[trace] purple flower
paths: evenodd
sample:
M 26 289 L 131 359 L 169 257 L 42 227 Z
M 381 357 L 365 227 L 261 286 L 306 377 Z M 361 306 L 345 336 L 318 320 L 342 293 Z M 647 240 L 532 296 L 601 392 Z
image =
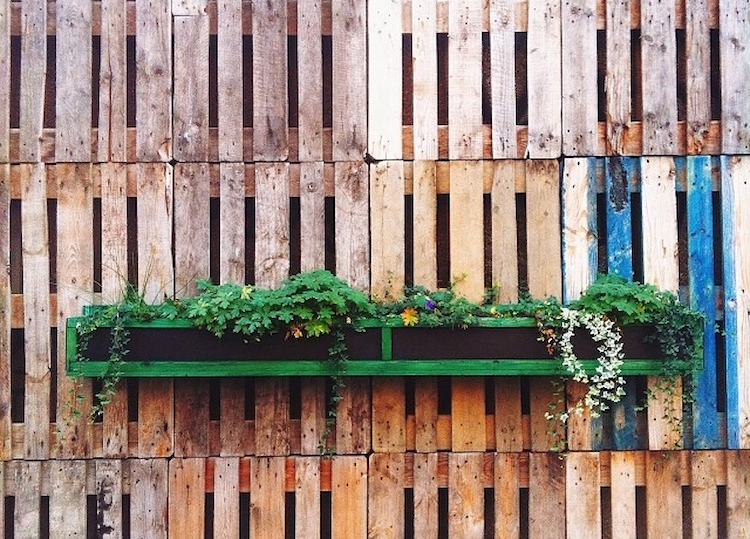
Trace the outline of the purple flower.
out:
M 430 298 L 426 296 L 424 305 L 425 309 L 430 310 L 434 309 L 436 305 L 434 301 Z

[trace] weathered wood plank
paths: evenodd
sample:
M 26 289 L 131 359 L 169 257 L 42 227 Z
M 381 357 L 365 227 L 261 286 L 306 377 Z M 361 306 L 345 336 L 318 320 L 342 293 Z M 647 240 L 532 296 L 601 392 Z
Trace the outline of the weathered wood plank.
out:
M 168 504 L 169 508 L 168 527 L 170 536 L 188 539 L 192 538 L 196 539 L 204 537 L 205 497 L 205 459 L 199 458 L 176 458 L 169 461 L 169 487 Z
M 290 431 L 289 388 L 289 381 L 285 378 L 264 378 L 255 378 L 255 442 L 256 454 L 261 456 L 289 455 L 290 447 Z
M 515 161 L 496 161 L 493 167 L 491 194 L 492 261 L 492 284 L 500 287 L 496 301 L 503 302 L 514 302 L 518 300 L 518 239 L 516 203 Z
M 521 504 L 520 500 L 519 467 L 519 458 L 517 454 L 511 453 L 498 453 L 494 456 L 494 480 L 493 484 L 495 491 L 494 503 L 495 521 L 495 537 L 500 537 L 514 539 L 520 537 L 521 528 L 520 523 Z
M 47 51 L 46 31 L 47 21 L 47 2 L 43 0 L 24 0 L 21 4 L 21 22 L 24 34 L 21 44 L 19 135 L 19 162 L 37 162 L 42 160 L 42 136 L 46 79 Z
M 674 17 L 675 11 L 675 0 L 646 0 L 641 3 L 641 31 L 642 65 L 649 68 L 641 70 L 643 109 L 642 115 L 643 135 L 643 154 L 651 155 L 673 154 L 677 152 L 677 87 L 675 63 L 676 53 L 676 42 Z
M 369 268 L 370 264 L 369 247 L 369 214 L 368 175 L 367 166 L 361 162 L 336 162 L 334 170 L 335 196 L 335 229 L 336 274 L 354 287 L 364 290 L 369 289 Z
M 716 453 L 705 451 L 693 451 L 691 455 L 691 491 L 690 504 L 692 536 L 708 539 L 718 539 L 718 506 L 717 479 L 719 475 L 719 465 Z
M 208 4 L 208 0 L 172 0 L 172 8 L 171 6 L 172 15 L 177 16 L 195 16 L 203 14 L 206 12 Z
M 297 536 L 312 539 L 320 539 L 321 508 L 320 504 L 321 474 L 319 457 L 297 457 L 295 461 L 295 532 Z
M 611 452 L 610 459 L 611 489 L 611 500 L 615 503 L 611 504 L 612 539 L 635 539 L 637 530 L 636 523 L 636 478 L 635 453 L 624 451 Z
M 367 537 L 367 459 L 363 456 L 334 456 L 331 462 L 331 505 L 332 539 L 363 539 Z
M 41 513 L 41 492 L 42 480 L 41 473 L 42 463 L 38 461 L 26 461 L 15 462 L 15 509 L 13 517 L 13 525 L 16 539 L 36 539 L 40 537 L 41 529 L 40 517 Z
M 485 537 L 484 504 L 484 458 L 482 453 L 450 453 L 448 459 L 448 535 L 452 537 L 460 537 L 468 539 L 481 539 Z
M 482 108 L 482 39 L 481 32 L 482 6 L 479 0 L 454 0 L 448 4 L 449 13 L 448 18 L 449 29 L 448 38 L 448 89 L 449 149 L 448 154 L 450 159 L 480 159 L 483 155 Z
M 121 539 L 123 535 L 123 505 L 122 501 L 123 489 L 123 466 L 121 460 L 97 460 L 95 464 L 96 498 L 97 502 L 96 511 L 97 532 L 100 537 L 108 539 Z
M 404 500 L 404 453 L 374 453 L 369 457 L 368 484 L 367 494 L 368 498 L 368 537 L 374 539 L 397 539 L 403 537 L 405 521 Z
M 171 0 L 154 0 L 149 2 L 137 2 L 136 7 L 136 156 L 138 161 L 168 161 L 172 156 L 172 33 Z
M 381 299 L 394 299 L 402 295 L 405 279 L 404 270 L 405 264 L 404 215 L 404 173 L 402 161 L 389 161 L 373 164 L 370 168 L 370 230 L 371 252 L 371 295 Z
M 744 451 L 727 452 L 727 537 L 742 537 L 750 527 L 750 452 Z
M 130 460 L 130 493 L 131 537 L 147 537 L 155 539 L 168 539 L 168 509 L 169 478 L 168 461 L 164 459 L 147 460 L 143 459 Z
M 450 207 L 449 224 L 451 232 L 450 237 L 450 266 L 451 278 L 455 283 L 455 291 L 473 301 L 480 301 L 484 292 L 484 277 L 483 202 L 482 161 L 450 161 Z
M 300 266 L 302 271 L 306 271 L 325 268 L 325 191 L 324 164 L 319 161 L 300 163 L 300 234 L 303 239 L 300 246 Z
M 596 0 L 579 0 L 575 2 L 566 2 L 562 4 L 562 57 L 562 144 L 563 154 L 567 156 L 588 156 L 597 154 L 598 124 L 597 53 Z
M 575 537 L 583 539 L 597 539 L 601 537 L 602 527 L 601 508 L 600 465 L 599 453 L 593 452 L 571 452 L 565 460 L 566 473 L 565 486 L 567 503 L 565 504 L 567 531 L 568 537 Z
M 213 514 L 214 534 L 214 539 L 237 539 L 240 522 L 239 485 L 240 480 L 239 473 L 239 458 L 219 458 L 214 460 L 214 510 Z
M 221 219 L 219 224 L 220 230 L 220 268 L 219 273 L 221 282 L 245 283 L 245 188 L 244 163 L 222 163 L 220 167 L 219 210 Z
M 311 161 L 315 162 L 323 160 L 323 94 L 322 47 L 322 0 L 297 0 L 297 40 L 298 76 L 298 157 L 301 162 Z
M 11 325 L 11 304 L 10 271 L 0 272 L 0 461 L 10 460 L 12 454 L 11 435 L 11 374 L 10 351 Z M 10 238 L 11 234 L 10 217 L 10 164 L 0 164 L 0 267 L 10 268 Z
M 669 539 L 682 538 L 682 493 L 680 479 L 680 459 L 675 456 L 660 452 L 649 452 L 646 456 L 646 486 L 648 494 L 646 498 L 646 525 L 648 536 Z
M 378 377 L 372 379 L 372 439 L 373 451 L 385 453 L 402 453 L 406 451 L 406 397 L 403 377 Z
M 209 442 L 209 383 L 207 379 L 201 378 L 194 379 L 175 379 L 174 384 L 174 456 L 179 457 L 207 457 L 210 453 Z
M 86 461 L 76 460 L 57 460 L 50 463 L 50 486 L 51 492 L 49 503 L 50 539 L 58 539 L 73 537 L 84 537 L 87 531 L 86 504 Z
M 529 384 L 530 397 L 530 436 L 531 450 L 536 452 L 560 449 L 561 444 L 564 440 L 565 428 L 557 419 L 546 419 L 546 413 L 548 412 L 554 415 L 563 411 L 565 404 L 560 381 L 550 377 L 532 377 Z
M 245 380 L 241 378 L 223 378 L 220 383 L 220 412 L 219 433 L 220 455 L 225 457 L 234 456 L 241 456 L 247 453 L 246 446 L 248 438 L 245 417 Z
M 342 399 L 338 402 L 336 417 L 336 452 L 341 455 L 352 454 L 365 454 L 370 452 L 371 446 L 371 393 L 370 380 L 363 377 L 350 377 L 345 380 L 345 386 L 341 392 Z
M 606 27 L 607 31 L 606 50 L 606 65 L 605 88 L 606 110 L 606 133 L 607 153 L 613 155 L 623 155 L 628 153 L 626 144 L 628 132 L 631 125 L 631 43 L 630 39 L 631 25 L 630 21 L 631 7 L 631 0 L 606 0 Z
M 686 0 L 685 5 L 686 29 L 686 65 L 687 75 L 686 116 L 687 154 L 697 154 L 705 152 L 711 119 L 711 45 L 710 30 L 708 22 L 710 9 L 708 0 Z
M 523 438 L 521 386 L 519 377 L 494 377 L 495 410 L 495 447 L 497 452 L 520 452 L 523 448 Z
M 175 166 L 174 189 L 174 247 L 175 269 L 175 289 L 178 296 L 193 296 L 198 292 L 197 279 L 207 277 L 210 272 L 210 188 L 209 167 L 207 163 L 180 163 Z
M 490 26 L 489 30 L 490 40 L 492 127 L 492 157 L 497 158 L 516 158 L 518 153 L 517 146 L 516 123 L 515 52 L 515 3 L 508 0 L 491 0 L 489 6 Z
M 471 451 L 484 451 L 486 447 L 485 387 L 485 381 L 483 377 L 465 377 L 453 376 L 451 380 L 451 416 L 452 434 L 451 447 L 454 452 Z
M 325 399 L 325 379 L 320 377 L 306 377 L 301 382 L 300 392 L 301 396 L 300 433 L 300 451 L 302 455 L 315 455 L 320 453 L 327 414 L 327 405 Z
M 571 158 L 564 161 L 562 196 L 563 225 L 562 227 L 564 279 L 563 300 L 567 302 L 578 299 L 596 277 L 597 269 L 597 245 L 595 164 L 592 158 Z
M 431 376 L 425 377 L 420 376 L 415 379 L 415 387 L 414 394 L 415 409 L 414 413 L 415 423 L 415 451 L 424 453 L 435 452 L 438 448 L 437 444 L 438 406 L 438 396 L 437 379 Z
M 209 17 L 205 14 L 197 16 L 176 16 L 173 20 L 174 60 L 172 133 L 173 139 L 173 154 L 175 159 L 182 161 L 207 161 L 209 151 L 209 58 Z
M 108 0 L 101 3 L 101 55 L 99 75 L 99 111 L 97 135 L 97 160 L 102 161 L 126 162 L 127 156 L 127 96 L 126 5 L 126 0 Z
M 540 538 L 551 539 L 563 539 L 567 536 L 565 526 L 553 524 L 565 522 L 566 511 L 566 475 L 565 462 L 556 453 L 531 453 L 529 459 L 529 538 L 534 539 Z
M 287 6 L 285 2 L 269 2 L 262 0 L 252 0 L 253 61 L 253 156 L 255 161 L 283 161 L 287 159 L 289 150 L 288 129 L 288 112 L 287 49 Z
M 415 160 L 438 159 L 438 114 L 437 109 L 438 79 L 437 75 L 436 0 L 411 1 L 412 35 L 412 60 L 413 80 L 412 84 L 413 102 L 413 152 Z
M 259 164 L 255 166 L 256 214 L 255 263 L 255 279 L 258 286 L 274 287 L 279 285 L 281 281 L 289 276 L 290 256 L 289 197 L 289 164 Z
M 402 11 L 401 0 L 394 0 L 387 2 L 368 2 L 367 31 L 369 56 L 367 61 L 368 71 L 368 132 L 367 139 L 368 153 L 376 160 L 398 159 L 402 157 Z
M 424 286 L 430 290 L 437 289 L 437 188 L 436 163 L 432 161 L 413 161 L 413 279 L 415 284 Z
M 559 0 L 530 0 L 528 10 L 528 48 L 527 71 L 528 103 L 528 141 L 527 156 L 534 158 L 555 158 L 560 155 L 562 147 L 562 98 L 561 63 L 562 58 L 561 45 L 561 5 Z
M 50 375 L 51 349 L 49 325 L 50 321 L 49 286 L 50 281 L 47 200 L 47 179 L 45 165 L 21 165 L 21 216 L 23 281 L 25 378 L 24 427 L 24 458 L 41 459 L 49 457 L 50 392 L 51 388 Z
M 10 2 L 5 2 L 0 5 L 0 81 L 4 81 L 0 86 L 0 163 L 8 163 L 10 156 L 10 85 L 9 85 L 11 69 L 10 51 L 11 7 Z
M 537 298 L 552 296 L 560 298 L 562 294 L 561 244 L 559 191 L 560 183 L 558 161 L 526 161 L 526 184 L 528 283 L 530 294 Z
M 438 537 L 438 522 L 438 490 L 437 486 L 438 466 L 438 453 L 415 453 L 414 458 L 413 470 L 414 480 L 413 488 L 414 506 L 414 537 Z
M 728 69 L 721 69 L 721 116 L 722 134 L 721 151 L 725 154 L 747 153 L 750 149 L 750 128 L 748 120 L 750 116 L 750 102 L 746 95 L 746 82 L 750 76 L 750 47 L 748 47 L 748 21 L 750 21 L 750 5 L 741 0 L 721 0 L 719 35 L 720 65 L 732 67 Z
M 218 130 L 218 157 L 220 161 L 241 161 L 243 157 L 243 115 L 239 113 L 243 107 L 243 89 L 242 70 L 237 68 L 242 62 L 243 50 L 242 35 L 242 0 L 220 0 L 217 4 L 217 104 Z
M 91 32 L 92 20 L 91 3 L 74 0 L 57 0 L 56 5 L 57 26 L 55 55 L 56 65 L 55 157 L 57 162 L 71 161 L 78 162 L 87 162 L 91 160 L 92 90 L 90 77 L 80 75 L 91 72 L 92 58 Z
M 367 144 L 367 63 L 361 60 L 366 57 L 366 2 L 362 0 L 332 0 L 332 38 L 333 54 L 332 77 L 333 92 L 332 96 L 333 116 L 333 161 L 362 160 Z

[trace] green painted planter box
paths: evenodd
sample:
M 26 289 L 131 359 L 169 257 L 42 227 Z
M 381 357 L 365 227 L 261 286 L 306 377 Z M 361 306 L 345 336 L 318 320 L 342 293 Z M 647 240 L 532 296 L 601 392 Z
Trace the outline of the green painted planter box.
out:
M 419 327 L 405 327 L 397 323 L 387 324 L 379 320 L 367 320 L 362 323 L 363 331 L 347 331 L 347 344 L 350 357 L 345 374 L 353 376 L 423 375 L 556 375 L 562 372 L 560 361 L 549 356 L 543 343 L 539 342 L 535 321 L 529 318 L 479 320 L 478 325 L 463 329 Z M 255 342 L 235 333 L 218 338 L 205 330 L 195 328 L 189 320 L 154 320 L 131 326 L 127 358 L 121 370 L 123 377 L 218 377 L 241 376 L 320 376 L 337 374 L 327 358 L 331 337 L 288 339 L 279 333 Z M 67 374 L 75 376 L 102 376 L 107 368 L 109 333 L 106 328 L 99 328 L 92 337 L 85 360 L 79 360 L 76 326 L 79 318 L 69 318 L 67 324 Z M 624 375 L 658 374 L 663 366 L 656 344 L 644 342 L 648 327 L 630 327 L 622 331 L 626 358 L 622 371 Z M 590 338 L 582 334 L 574 339 L 576 353 L 591 373 L 596 367 L 596 349 Z

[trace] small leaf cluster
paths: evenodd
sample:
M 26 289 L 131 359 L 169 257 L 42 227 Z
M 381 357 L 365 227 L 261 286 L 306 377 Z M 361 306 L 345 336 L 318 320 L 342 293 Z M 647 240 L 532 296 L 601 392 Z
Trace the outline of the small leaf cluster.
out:
M 399 300 L 377 304 L 377 315 L 387 321 L 396 321 L 400 318 L 402 323 L 407 326 L 419 325 L 426 327 L 444 326 L 449 327 L 468 327 L 475 323 L 478 317 L 489 316 L 488 311 L 485 306 L 477 304 L 457 295 L 452 287 L 443 290 L 431 291 L 422 286 L 406 286 L 403 291 L 403 295 Z

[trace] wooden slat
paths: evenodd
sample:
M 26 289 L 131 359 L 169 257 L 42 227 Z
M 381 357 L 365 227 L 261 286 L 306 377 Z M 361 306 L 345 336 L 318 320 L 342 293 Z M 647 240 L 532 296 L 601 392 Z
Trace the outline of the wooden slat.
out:
M 201 378 L 194 379 L 175 379 L 174 384 L 174 455 L 178 457 L 206 457 L 210 454 L 209 441 L 209 383 L 207 379 Z
M 648 494 L 646 500 L 646 525 L 648 536 L 668 539 L 675 538 L 682 538 L 682 493 L 680 481 L 680 460 L 662 452 L 648 452 L 646 462 L 646 486 Z
M 686 64 L 687 74 L 686 117 L 687 153 L 692 154 L 705 152 L 711 117 L 711 45 L 710 30 L 708 22 L 710 9 L 708 0 L 686 0 L 685 4 L 686 28 Z
M 719 475 L 719 462 L 715 453 L 704 451 L 693 451 L 691 455 L 691 503 L 690 507 L 692 536 L 708 539 L 718 539 L 718 506 L 717 479 Z
M 181 161 L 204 161 L 208 159 L 209 111 L 209 68 L 209 18 L 206 14 L 193 16 L 177 16 L 173 18 L 174 48 L 173 109 L 172 119 L 174 147 L 174 158 Z
M 473 301 L 481 301 L 484 291 L 484 277 L 483 200 L 482 161 L 450 161 L 450 266 L 451 278 L 455 283 L 455 291 Z
M 283 455 L 289 454 L 290 448 L 289 380 L 285 378 L 263 378 L 255 378 L 255 440 L 256 454 L 260 456 Z
M 82 537 L 86 535 L 87 528 L 86 501 L 86 461 L 74 460 L 60 460 L 51 462 L 50 471 L 50 484 L 51 494 L 49 504 L 49 513 L 50 525 L 50 538 Z
M 563 262 L 564 268 L 563 299 L 567 302 L 578 299 L 596 277 L 597 269 L 597 242 L 595 164 L 592 159 L 578 158 L 564 160 L 564 168 L 562 192 L 563 229 Z
M 746 451 L 732 451 L 727 453 L 727 537 L 740 537 L 750 529 L 750 453 Z
M 320 457 L 296 457 L 295 462 L 295 530 L 296 536 L 312 539 L 320 539 L 321 510 L 320 503 L 321 472 L 320 468 Z
M 630 38 L 631 26 L 630 22 L 631 0 L 606 0 L 606 25 L 607 29 L 605 93 L 606 105 L 606 134 L 607 152 L 611 155 L 622 155 L 627 153 L 626 146 L 626 141 L 631 122 L 631 51 Z
M 528 284 L 531 295 L 537 298 L 552 296 L 560 298 L 562 294 L 562 286 L 559 189 L 560 185 L 558 161 L 526 161 L 527 248 Z
M 365 454 L 370 452 L 371 446 L 371 394 L 370 381 L 363 377 L 351 377 L 345 379 L 345 386 L 342 391 L 342 399 L 338 402 L 336 417 L 336 452 L 341 455 L 352 454 Z
M 437 202 L 436 163 L 432 161 L 414 161 L 413 168 L 413 275 L 414 283 L 425 287 L 430 290 L 437 288 Z
M 55 168 L 58 183 L 57 226 L 57 313 L 58 317 L 57 362 L 57 407 L 58 449 L 61 455 L 69 457 L 88 455 L 91 450 L 91 441 L 87 435 L 86 428 L 91 402 L 91 381 L 85 379 L 75 380 L 63 375 L 66 368 L 66 344 L 64 328 L 68 317 L 79 315 L 84 305 L 93 303 L 93 239 L 90 228 L 93 221 L 93 188 L 90 164 L 58 164 Z M 71 403 L 74 398 L 77 402 L 71 410 Z
M 520 500 L 519 467 L 519 455 L 512 453 L 497 453 L 494 458 L 494 485 L 495 492 L 494 501 L 495 523 L 495 537 L 519 538 L 521 529 L 520 522 L 521 504 Z
M 305 239 L 300 244 L 300 266 L 302 271 L 325 268 L 325 201 L 324 164 L 320 162 L 300 163 L 300 236 Z
M 495 447 L 497 452 L 520 452 L 523 447 L 523 438 L 521 386 L 519 377 L 494 377 L 495 408 Z
M 41 486 L 42 481 L 41 474 L 41 462 L 36 461 L 20 461 L 15 464 L 15 472 L 14 476 L 15 482 L 14 511 L 13 520 L 13 526 L 15 534 L 15 539 L 35 539 L 39 537 L 41 532 L 40 518 L 41 514 Z
M 641 3 L 641 31 L 642 65 L 649 68 L 642 69 L 643 127 L 643 154 L 673 154 L 677 152 L 677 87 L 675 63 L 676 53 L 676 42 L 674 17 L 675 7 L 675 0 L 646 0 Z
M 180 163 L 175 166 L 174 191 L 174 236 L 175 282 L 176 295 L 183 297 L 196 295 L 197 291 L 197 279 L 208 277 L 210 272 L 209 260 L 210 256 L 210 186 L 208 163 Z
M 10 271 L 0 272 L 0 461 L 9 460 L 11 456 L 11 374 L 10 351 L 11 323 L 11 304 Z M 10 164 L 0 164 L 0 267 L 10 268 Z
M 108 161 L 125 162 L 127 153 L 127 83 L 126 20 L 126 0 L 111 0 L 101 3 L 101 58 L 99 72 L 99 111 L 97 135 L 97 157 L 99 161 Z
M 572 413 L 567 421 L 567 445 L 569 450 L 574 451 L 591 451 L 594 447 L 594 443 L 598 441 L 602 428 L 601 417 L 594 417 L 589 408 L 585 408 L 579 413 Z M 577 403 L 584 403 L 589 387 L 588 385 L 568 379 L 565 383 L 566 403 L 569 409 L 575 407 Z
M 193 538 L 197 539 L 204 537 L 205 497 L 205 460 L 200 458 L 176 458 L 169 461 L 169 495 L 168 499 L 169 509 L 168 527 L 170 536 L 189 539 Z
M 333 161 L 361 160 L 365 152 L 367 141 L 367 105 L 366 98 L 367 62 L 361 61 L 366 55 L 366 2 L 362 0 L 332 0 L 332 37 L 333 55 L 332 78 L 333 94 L 332 98 L 333 114 Z
M 557 158 L 561 151 L 562 126 L 561 121 L 562 106 L 561 55 L 561 5 L 559 0 L 533 0 L 529 3 L 528 14 L 528 48 L 527 71 L 528 101 L 528 141 L 527 156 L 534 158 Z
M 367 166 L 361 162 L 337 162 L 334 169 L 335 179 L 335 228 L 336 274 L 354 287 L 364 290 L 369 288 L 369 214 L 368 175 Z
M 236 67 L 241 65 L 243 52 L 242 33 L 242 0 L 222 0 L 217 3 L 217 105 L 218 127 L 218 157 L 220 161 L 241 161 L 243 157 L 243 115 L 239 113 L 243 106 L 243 89 L 242 70 Z
M 405 258 L 404 227 L 404 174 L 402 161 L 389 161 L 373 164 L 370 168 L 370 230 L 371 252 L 371 293 L 374 297 L 382 299 L 395 299 L 403 294 Z
M 484 459 L 482 453 L 470 453 L 462 454 L 450 453 L 448 459 L 448 535 L 452 537 L 460 537 L 468 539 L 482 539 L 485 535 L 484 508 L 485 504 L 484 495 Z
M 514 302 L 518 300 L 518 237 L 516 207 L 516 196 L 515 161 L 496 161 L 493 168 L 491 195 L 492 261 L 492 284 L 500 287 L 496 302 Z
M 331 469 L 331 517 L 332 539 L 364 539 L 367 535 L 367 459 L 363 456 L 336 456 L 332 458 Z
M 602 530 L 601 513 L 600 464 L 599 454 L 595 452 L 571 452 L 565 460 L 566 468 L 566 477 L 565 481 L 566 499 L 569 503 L 565 504 L 567 531 L 568 537 L 577 537 L 583 539 L 599 539 Z
M 436 0 L 411 1 L 412 35 L 412 60 L 413 80 L 412 84 L 413 102 L 413 155 L 415 160 L 430 159 L 438 159 L 438 123 L 437 100 L 438 88 L 437 65 L 436 12 Z
M 171 2 L 167 0 L 156 0 L 151 2 L 140 2 L 136 4 L 136 155 L 137 161 L 168 161 L 172 156 L 171 98 L 172 94 L 172 19 L 170 13 Z
M 146 460 L 142 459 L 130 460 L 130 529 L 131 537 L 147 537 L 155 539 L 166 539 L 168 527 L 168 500 L 169 484 L 168 461 L 163 459 Z M 179 512 L 184 515 L 183 511 Z
M 610 468 L 611 480 L 611 507 L 612 539 L 636 539 L 636 477 L 635 452 L 611 452 Z
M 323 92 L 322 49 L 322 3 L 318 0 L 297 0 L 297 27 L 298 97 L 298 157 L 301 162 L 323 160 Z
M 406 452 L 406 413 L 405 409 L 406 399 L 403 377 L 377 377 L 372 380 L 372 446 L 374 452 L 393 453 Z
M 219 458 L 214 461 L 214 510 L 213 514 L 214 534 L 214 539 L 236 539 L 240 524 L 239 483 L 239 458 Z
M 327 412 L 325 398 L 325 379 L 320 377 L 304 377 L 301 382 L 301 389 L 300 446 L 300 452 L 304 455 L 315 455 L 320 453 L 322 438 L 325 427 L 326 416 Z
M 285 2 L 268 2 L 264 0 L 253 0 L 252 5 L 253 15 L 252 19 L 253 47 L 252 63 L 253 67 L 253 157 L 255 161 L 275 161 L 287 159 L 289 147 L 288 134 L 288 112 L 287 49 L 287 7 Z
M 531 377 L 529 385 L 530 397 L 530 443 L 532 451 L 548 451 L 554 448 L 559 448 L 565 433 L 565 427 L 556 419 L 549 420 L 545 418 L 546 411 L 555 414 L 562 412 L 564 408 L 564 396 L 559 393 L 560 381 L 549 377 Z
M 750 130 L 747 119 L 750 115 L 750 102 L 745 95 L 746 82 L 750 74 L 750 51 L 748 45 L 747 22 L 750 18 L 750 6 L 742 0 L 722 0 L 720 14 L 719 37 L 720 65 L 732 67 L 729 69 L 721 69 L 721 115 L 722 135 L 721 152 L 725 154 L 746 153 L 750 150 Z
M 282 280 L 289 276 L 290 256 L 289 199 L 289 168 L 287 164 L 259 164 L 255 166 L 256 209 L 255 268 L 255 278 L 257 286 L 274 287 L 279 286 Z
M 56 5 L 57 28 L 55 53 L 56 65 L 55 157 L 57 162 L 71 161 L 78 162 L 86 162 L 91 160 L 91 106 L 92 96 L 91 77 L 80 75 L 90 73 L 92 61 L 91 30 L 92 20 L 91 3 L 74 0 L 57 0 Z
M 404 498 L 404 453 L 373 453 L 369 458 L 368 481 L 367 495 L 368 499 L 368 538 L 396 539 L 402 537 L 405 523 Z
M 438 392 L 437 379 L 434 377 L 420 377 L 415 378 L 415 397 L 414 395 L 415 409 L 414 415 L 415 421 L 415 447 L 416 451 L 425 453 L 437 451 L 438 399 Z
M 21 185 L 22 197 L 21 218 L 22 222 L 24 330 L 25 382 L 24 422 L 25 426 L 24 447 L 24 457 L 38 459 L 47 458 L 49 454 L 50 388 L 50 347 L 49 260 L 46 168 L 41 165 L 21 165 Z
M 219 426 L 220 456 L 241 456 L 246 454 L 247 432 L 245 418 L 245 380 L 241 378 L 225 378 L 220 381 L 220 419 Z
M 597 0 L 578 0 L 574 2 L 566 2 L 562 4 L 562 56 L 563 60 L 562 77 L 562 142 L 563 154 L 567 156 L 576 156 L 595 155 L 597 150 L 598 121 L 597 68 L 597 33 L 595 12 L 597 7 Z
M 452 450 L 456 452 L 471 451 L 484 451 L 486 447 L 485 382 L 484 377 L 465 377 L 453 376 L 451 380 L 451 400 Z
M 10 155 L 10 86 L 6 81 L 10 81 L 11 63 L 10 54 L 11 7 L 9 2 L 5 2 L 0 5 L 0 81 L 4 81 L 0 86 L 0 163 L 8 163 Z
M 123 509 L 122 497 L 123 493 L 123 466 L 121 460 L 98 460 L 95 462 L 96 498 L 97 502 L 96 511 L 97 527 L 102 536 L 113 539 L 121 539 L 123 535 L 122 527 Z
M 370 52 L 367 63 L 368 69 L 368 106 L 369 114 L 367 144 L 369 154 L 376 160 L 398 159 L 402 157 L 402 13 L 401 0 L 387 2 L 368 2 L 367 26 L 368 48 Z
M 21 45 L 19 133 L 19 161 L 24 162 L 39 162 L 42 157 L 42 149 L 41 144 L 44 113 L 44 103 L 46 82 L 45 78 L 47 61 L 47 44 L 45 31 L 47 23 L 47 2 L 43 0 L 24 0 L 21 4 L 22 26 L 25 30 Z
M 448 87 L 449 149 L 448 154 L 450 159 L 479 159 L 483 156 L 482 112 L 482 39 L 480 30 L 482 14 L 482 3 L 478 0 L 454 0 L 448 4 L 449 14 L 448 55 L 449 59 L 448 72 Z
M 439 516 L 437 479 L 438 471 L 438 453 L 415 453 L 414 458 L 413 470 L 414 480 L 413 492 L 414 506 L 414 537 L 437 537 L 439 524 L 438 523 Z
M 539 538 L 552 539 L 563 539 L 567 536 L 565 528 L 561 523 L 565 521 L 566 509 L 566 475 L 565 462 L 556 453 L 531 453 L 529 459 L 529 537 L 533 539 Z M 570 503 L 577 502 L 570 499 Z
M 515 57 L 515 3 L 508 0 L 491 0 L 489 6 L 490 27 L 489 31 L 490 39 L 492 126 L 492 157 L 497 158 L 517 158 L 516 116 Z
M 245 188 L 244 165 L 240 163 L 221 163 L 220 168 L 220 192 L 219 202 L 220 224 L 220 236 L 219 241 L 220 247 L 219 274 L 221 282 L 245 283 Z

